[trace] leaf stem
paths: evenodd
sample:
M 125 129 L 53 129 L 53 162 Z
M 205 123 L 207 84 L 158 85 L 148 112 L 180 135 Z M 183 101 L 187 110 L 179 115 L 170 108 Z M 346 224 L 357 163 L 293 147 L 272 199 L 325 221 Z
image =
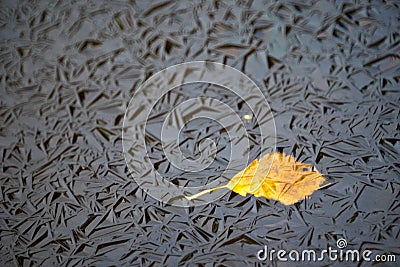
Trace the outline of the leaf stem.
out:
M 198 193 L 194 195 L 187 197 L 189 196 L 185 196 L 186 199 L 188 200 L 192 200 L 197 198 L 200 197 L 200 196 L 213 191 L 224 188 L 227 188 L 227 185 L 222 185 L 224 186 L 221 186 L 205 190 Z

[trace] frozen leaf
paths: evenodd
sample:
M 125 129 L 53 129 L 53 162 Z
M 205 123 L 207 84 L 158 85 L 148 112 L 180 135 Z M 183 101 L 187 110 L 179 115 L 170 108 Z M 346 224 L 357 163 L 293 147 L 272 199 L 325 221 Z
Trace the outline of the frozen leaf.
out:
M 312 194 L 315 190 L 319 189 L 321 185 L 325 180 L 322 174 L 308 164 L 297 162 L 293 156 L 280 153 L 273 153 L 263 156 L 260 160 L 256 159 L 242 171 L 235 175 L 226 185 L 206 190 L 186 198 L 190 200 L 194 199 L 204 194 L 218 189 L 227 188 L 243 196 L 248 193 L 259 197 L 264 196 L 265 198 L 277 200 L 286 205 L 293 204 Z

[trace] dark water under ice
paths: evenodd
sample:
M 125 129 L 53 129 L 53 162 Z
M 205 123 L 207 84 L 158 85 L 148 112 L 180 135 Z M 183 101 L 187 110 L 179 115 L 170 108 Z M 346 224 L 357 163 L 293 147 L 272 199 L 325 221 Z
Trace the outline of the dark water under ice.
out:
M 336 240 L 346 238 L 349 249 L 372 250 L 374 254 L 395 254 L 399 262 L 400 127 L 399 120 L 400 104 L 399 3 L 394 1 L 313 1 L 303 4 L 292 1 L 258 1 L 148 1 L 113 2 L 105 1 L 2 1 L 0 12 L 0 159 L 0 262 L 5 266 L 130 266 L 186 265 L 251 266 L 261 264 L 255 254 L 266 245 L 277 250 L 336 248 Z M 130 175 L 123 156 L 121 133 L 125 109 L 131 97 L 143 81 L 168 66 L 195 60 L 205 60 L 224 63 L 244 72 L 259 86 L 268 101 L 275 118 L 278 150 L 295 156 L 297 160 L 313 165 L 328 178 L 330 185 L 314 193 L 311 198 L 289 206 L 263 198 L 243 197 L 232 192 L 209 205 L 191 208 L 172 207 L 158 202 L 140 189 Z M 146 142 L 153 165 L 173 183 L 201 185 L 217 177 L 229 159 L 230 142 L 217 123 L 204 119 L 194 120 L 187 124 L 179 137 L 183 154 L 197 158 L 199 151 L 196 142 L 209 137 L 217 142 L 217 160 L 200 174 L 183 174 L 170 166 L 160 150 L 158 140 L 151 135 L 170 104 L 171 96 L 160 99 L 151 119 L 155 128 L 147 128 L 150 135 Z M 248 107 L 232 95 L 193 86 L 170 92 L 180 101 L 206 93 L 229 103 L 238 114 L 249 114 Z M 260 134 L 257 124 L 249 120 L 245 127 L 251 135 L 251 159 L 259 157 L 258 145 Z M 275 259 L 262 264 L 287 266 Z M 337 261 L 311 264 L 339 266 Z M 294 263 L 290 266 L 307 266 L 312 263 Z M 367 262 L 343 264 L 370 266 Z M 385 266 L 396 266 L 388 261 Z

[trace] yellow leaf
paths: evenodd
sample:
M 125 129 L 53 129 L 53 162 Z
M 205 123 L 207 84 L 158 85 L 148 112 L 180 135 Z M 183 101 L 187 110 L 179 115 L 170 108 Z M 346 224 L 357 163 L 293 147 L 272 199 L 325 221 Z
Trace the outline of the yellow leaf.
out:
M 325 180 L 322 174 L 308 164 L 297 162 L 293 156 L 289 155 L 287 156 L 281 153 L 273 153 L 263 156 L 260 160 L 256 159 L 247 167 L 232 178 L 227 185 L 217 187 L 206 190 L 192 196 L 186 198 L 190 200 L 194 199 L 204 194 L 218 189 L 227 188 L 243 196 L 248 193 L 259 197 L 263 196 L 269 199 L 277 200 L 286 205 L 293 204 L 312 194 L 315 190 L 319 189 L 321 185 Z

